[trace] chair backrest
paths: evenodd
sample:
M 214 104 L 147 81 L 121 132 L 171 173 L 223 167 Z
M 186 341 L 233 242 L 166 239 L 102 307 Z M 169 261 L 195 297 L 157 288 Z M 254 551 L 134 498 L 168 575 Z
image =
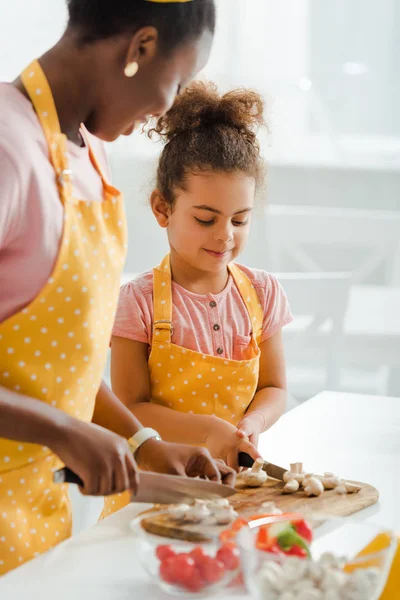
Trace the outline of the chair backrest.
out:
M 286 292 L 295 321 L 284 330 L 285 350 L 288 362 L 296 363 L 297 359 L 302 361 L 306 360 L 308 348 L 312 353 L 314 346 L 313 342 L 317 336 L 323 339 L 327 386 L 331 389 L 338 387 L 340 382 L 340 357 L 344 320 L 348 304 L 352 277 L 351 273 L 274 273 Z
M 371 211 L 301 206 L 291 206 L 271 205 L 266 208 L 268 270 L 287 270 L 287 263 L 294 265 L 291 270 L 296 269 L 307 272 L 318 272 L 330 270 L 353 271 L 353 280 L 355 284 L 364 283 L 380 267 L 385 266 L 385 283 L 395 283 L 400 276 L 396 271 L 400 268 L 398 257 L 400 250 L 400 211 Z M 322 263 L 327 251 L 330 255 L 329 267 Z M 353 252 L 358 260 L 358 264 L 354 264 L 353 257 Z M 342 254 L 342 263 L 338 263 Z M 346 252 L 344 259 L 343 265 L 343 252 Z

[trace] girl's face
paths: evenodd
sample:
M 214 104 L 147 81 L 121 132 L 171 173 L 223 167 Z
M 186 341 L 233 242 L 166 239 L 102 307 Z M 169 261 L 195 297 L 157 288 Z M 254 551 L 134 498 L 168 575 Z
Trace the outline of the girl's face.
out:
M 157 191 L 153 192 L 151 200 L 152 208 L 160 226 L 167 228 L 168 237 L 171 251 L 176 253 L 183 261 L 199 271 L 214 273 L 227 267 L 243 250 L 248 237 L 255 194 L 255 181 L 253 177 L 241 172 L 226 173 L 222 172 L 205 173 L 189 175 L 185 184 L 185 190 L 178 189 L 172 210 Z
M 138 124 L 145 122 L 150 116 L 159 117 L 165 114 L 172 106 L 179 91 L 185 87 L 205 65 L 209 56 L 213 38 L 209 31 L 205 31 L 198 39 L 178 47 L 165 56 L 160 52 L 157 37 L 157 31 L 150 27 L 142 30 L 135 35 L 126 54 L 117 57 L 108 71 L 108 77 L 103 77 L 99 91 L 96 110 L 85 123 L 89 131 L 105 141 L 113 141 L 121 135 L 130 135 Z M 137 61 L 139 68 L 137 74 L 131 78 L 124 76 L 124 69 L 127 63 Z

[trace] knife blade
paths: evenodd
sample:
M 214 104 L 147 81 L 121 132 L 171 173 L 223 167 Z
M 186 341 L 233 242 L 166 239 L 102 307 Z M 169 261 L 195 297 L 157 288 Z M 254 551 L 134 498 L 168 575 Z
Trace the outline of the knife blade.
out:
M 196 499 L 201 499 L 210 500 L 218 498 L 225 498 L 237 493 L 236 489 L 227 485 L 217 483 L 200 479 L 180 476 L 161 474 L 149 472 L 140 472 L 139 477 L 139 485 L 136 495 L 132 497 L 131 502 L 136 502 L 159 504 L 174 504 L 190 502 Z M 84 482 L 73 472 L 69 468 L 64 468 L 55 472 L 52 479 L 56 483 L 70 483 L 82 486 Z
M 279 466 L 264 460 L 264 463 L 261 469 L 266 472 L 268 476 L 278 480 L 283 480 L 283 474 L 288 470 Z M 240 451 L 239 456 L 239 466 L 251 468 L 255 461 L 249 454 Z

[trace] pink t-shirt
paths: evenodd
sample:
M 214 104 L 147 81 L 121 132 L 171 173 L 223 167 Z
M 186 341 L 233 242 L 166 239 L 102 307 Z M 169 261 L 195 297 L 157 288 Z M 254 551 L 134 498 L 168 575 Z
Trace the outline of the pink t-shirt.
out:
M 174 282 L 172 283 L 173 319 L 174 331 L 171 341 L 176 345 L 205 354 L 223 357 L 229 359 L 242 360 L 246 349 L 250 342 L 252 330 L 252 324 L 245 305 L 231 275 L 226 286 L 222 293 L 201 295 L 191 292 Z M 145 343 L 151 346 L 152 341 L 153 309 L 153 274 L 151 270 L 141 275 L 121 288 L 118 308 L 112 335 Z M 264 312 L 261 342 L 266 340 L 291 321 L 292 317 L 285 293 L 276 278 L 264 271 L 240 266 L 241 270 L 248 276 L 254 286 Z M 222 354 L 216 353 L 219 348 L 223 350 Z
M 44 285 L 52 271 L 58 255 L 63 229 L 63 209 L 57 189 L 53 167 L 49 161 L 47 143 L 41 126 L 32 105 L 19 91 L 9 84 L 0 84 L 0 322 L 19 311 L 36 297 Z M 102 201 L 103 191 L 101 179 L 90 160 L 87 147 L 79 147 L 68 141 L 68 153 L 69 165 L 73 173 L 73 191 L 75 198 Z M 100 140 L 88 134 L 92 146 L 108 177 L 108 169 L 104 146 Z

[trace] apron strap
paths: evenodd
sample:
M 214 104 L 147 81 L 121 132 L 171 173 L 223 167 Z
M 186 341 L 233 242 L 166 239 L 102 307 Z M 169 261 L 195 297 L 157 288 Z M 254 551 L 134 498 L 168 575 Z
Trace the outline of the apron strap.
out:
M 109 198 L 120 196 L 120 191 L 111 184 L 108 180 L 101 165 L 101 163 L 97 157 L 90 142 L 87 129 L 82 123 L 80 128 L 80 132 L 88 149 L 89 153 L 89 157 L 95 169 L 99 175 L 102 181 L 103 186 L 106 196 L 111 197 Z
M 168 254 L 159 266 L 153 269 L 153 310 L 154 314 L 153 321 L 153 343 L 169 343 L 173 334 L 172 313 L 172 283 L 170 263 L 170 257 Z
M 72 174 L 68 164 L 67 148 L 66 144 L 67 140 L 66 136 L 62 134 L 56 108 L 50 86 L 46 77 L 38 61 L 34 60 L 21 74 L 21 80 L 30 99 L 43 129 L 45 134 L 49 150 L 49 157 L 56 174 L 56 181 L 62 203 L 64 203 L 72 197 Z
M 232 263 L 228 267 L 247 309 L 252 325 L 252 336 L 258 345 L 260 345 L 262 337 L 262 331 L 264 315 L 257 293 L 252 283 L 245 273 L 236 265 Z

